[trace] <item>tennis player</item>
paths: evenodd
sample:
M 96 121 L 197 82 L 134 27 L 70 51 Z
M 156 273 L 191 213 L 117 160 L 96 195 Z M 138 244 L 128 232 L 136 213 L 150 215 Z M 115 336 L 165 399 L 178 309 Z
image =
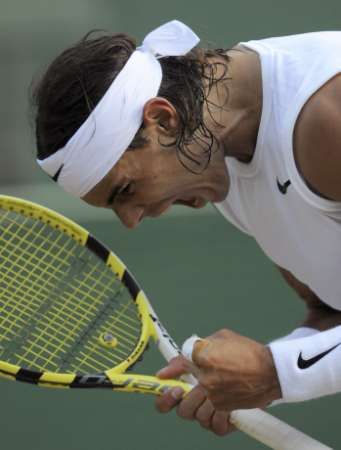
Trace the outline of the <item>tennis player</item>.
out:
M 229 330 L 224 330 L 195 343 L 192 363 L 179 356 L 158 373 L 160 377 L 176 377 L 191 371 L 201 383 L 183 399 L 181 390 L 169 391 L 156 401 L 158 410 L 165 413 L 176 407 L 179 415 L 186 419 L 196 419 L 204 427 L 220 435 L 226 434 L 233 428 L 228 423 L 229 411 L 241 408 L 265 407 L 275 402 L 298 402 L 341 392 L 341 65 L 341 32 L 321 32 L 243 42 L 228 50 L 206 50 L 198 46 L 199 38 L 184 24 L 174 20 L 151 32 L 137 48 L 134 39 L 124 34 L 88 36 L 56 58 L 36 87 L 35 93 L 38 163 L 45 172 L 66 191 L 95 206 L 112 209 L 127 227 L 134 228 L 146 217 L 158 217 L 176 203 L 200 209 L 208 202 L 214 203 L 225 218 L 243 232 L 251 235 L 307 305 L 307 315 L 301 326 L 288 335 L 266 346 Z

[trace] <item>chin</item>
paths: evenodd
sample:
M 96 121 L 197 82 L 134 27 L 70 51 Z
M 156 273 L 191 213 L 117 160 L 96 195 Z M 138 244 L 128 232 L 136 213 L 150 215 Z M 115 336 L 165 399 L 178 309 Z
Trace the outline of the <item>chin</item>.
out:
M 225 200 L 228 194 L 229 190 L 230 189 L 227 189 L 221 192 L 217 193 L 216 194 L 212 200 L 209 200 L 213 203 L 219 203 Z
M 208 201 L 203 199 L 201 200 L 199 200 L 201 201 L 197 203 L 191 206 L 194 207 L 192 208 L 199 209 L 203 208 L 207 205 Z

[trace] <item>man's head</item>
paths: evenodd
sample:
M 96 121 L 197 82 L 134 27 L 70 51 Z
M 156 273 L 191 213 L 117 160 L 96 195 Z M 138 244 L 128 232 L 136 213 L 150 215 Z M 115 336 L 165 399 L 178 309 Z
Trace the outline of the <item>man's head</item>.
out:
M 157 215 L 171 203 L 181 200 L 197 207 L 207 201 L 218 201 L 222 195 L 204 194 L 198 197 L 194 195 L 190 185 L 197 184 L 201 175 L 211 159 L 212 151 L 218 145 L 212 130 L 207 126 L 204 114 L 209 110 L 208 96 L 213 87 L 226 75 L 226 69 L 218 71 L 218 68 L 226 63 L 227 57 L 222 57 L 222 51 L 205 51 L 195 48 L 183 56 L 164 57 L 159 60 L 162 70 L 162 79 L 157 95 L 146 102 L 141 113 L 141 125 L 119 160 L 96 185 L 82 196 L 84 200 L 99 206 L 112 206 L 126 225 L 133 226 L 137 223 L 137 215 L 133 220 L 123 218 L 117 207 L 119 199 L 129 191 L 132 198 L 133 184 L 137 188 L 136 171 L 149 177 L 155 191 L 155 199 L 145 200 L 154 204 L 141 206 L 142 212 L 139 219 L 144 215 Z M 38 159 L 43 161 L 55 154 L 68 143 L 101 100 L 131 58 L 136 49 L 135 41 L 126 34 L 96 36 L 88 35 L 73 47 L 65 51 L 51 64 L 46 73 L 35 89 L 34 100 L 36 107 L 36 130 L 38 153 Z M 125 192 L 117 192 L 111 205 L 107 201 L 114 187 Z M 169 186 L 168 192 L 161 195 L 163 188 L 154 182 L 158 177 L 161 184 Z M 182 189 L 170 189 L 171 184 L 178 185 L 183 182 Z M 149 186 L 144 181 L 144 194 L 149 193 Z M 219 62 L 209 59 L 218 55 L 222 58 Z M 102 158 L 99 151 L 95 158 Z M 110 116 L 106 120 L 110 128 Z

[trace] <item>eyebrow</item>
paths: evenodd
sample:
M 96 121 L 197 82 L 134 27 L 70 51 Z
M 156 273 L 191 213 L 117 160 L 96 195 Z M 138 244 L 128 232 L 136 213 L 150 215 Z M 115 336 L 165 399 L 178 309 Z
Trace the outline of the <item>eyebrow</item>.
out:
M 118 185 L 114 185 L 116 186 L 113 186 L 109 195 L 107 199 L 107 205 L 111 205 L 113 202 L 115 198 L 119 192 L 121 188 L 122 187 Z

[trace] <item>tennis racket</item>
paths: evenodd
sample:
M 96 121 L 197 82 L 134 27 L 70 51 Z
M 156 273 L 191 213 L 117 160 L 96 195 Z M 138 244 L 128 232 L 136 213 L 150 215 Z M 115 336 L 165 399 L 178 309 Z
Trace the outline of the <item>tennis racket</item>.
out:
M 193 385 L 193 379 L 181 380 L 162 380 L 150 375 L 127 373 L 141 358 L 149 342 L 154 342 L 167 361 L 180 354 L 178 347 L 162 325 L 144 293 L 120 259 L 84 229 L 61 215 L 37 204 L 7 196 L 0 196 L 0 376 L 10 379 L 48 387 L 83 388 L 105 388 L 118 391 L 160 394 L 173 387 L 180 386 L 187 394 Z M 272 448 L 284 450 L 324 449 L 328 448 L 260 410 L 234 411 L 231 416 L 231 422 L 238 428 Z

